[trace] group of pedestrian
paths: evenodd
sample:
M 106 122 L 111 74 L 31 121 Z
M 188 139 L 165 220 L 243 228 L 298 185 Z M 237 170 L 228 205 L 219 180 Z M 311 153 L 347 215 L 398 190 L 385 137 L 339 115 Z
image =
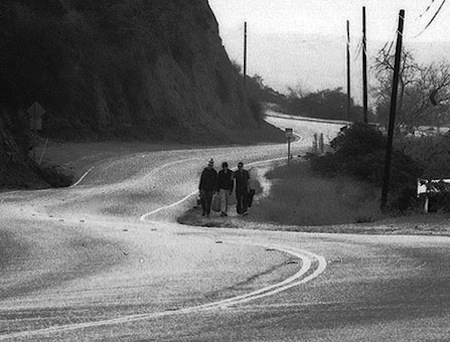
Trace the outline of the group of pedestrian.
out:
M 247 215 L 248 203 L 248 196 L 250 189 L 249 183 L 250 175 L 248 171 L 243 168 L 244 164 L 241 162 L 238 163 L 238 169 L 235 171 L 230 170 L 227 162 L 222 162 L 222 168 L 218 173 L 214 168 L 214 160 L 211 158 L 208 162 L 207 166 L 202 172 L 200 179 L 199 187 L 202 209 L 202 215 L 208 217 L 210 216 L 212 200 L 214 195 L 217 194 L 220 199 L 220 215 L 223 217 L 228 215 L 228 209 L 229 199 L 232 194 L 233 190 L 235 191 L 237 203 L 236 208 L 238 215 Z

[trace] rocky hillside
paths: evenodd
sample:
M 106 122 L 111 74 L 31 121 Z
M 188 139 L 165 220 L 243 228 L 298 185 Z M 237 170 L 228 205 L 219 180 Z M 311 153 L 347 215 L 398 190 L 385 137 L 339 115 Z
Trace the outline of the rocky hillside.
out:
M 132 139 L 184 141 L 204 143 L 232 143 L 249 142 L 248 136 L 280 139 L 279 133 L 263 122 L 255 104 L 250 101 L 244 91 L 240 77 L 232 66 L 220 39 L 216 20 L 206 0 L 2 0 L 0 4 L 0 164 L 1 170 L 0 187 L 10 183 L 6 174 L 29 163 L 27 156 L 30 147 L 29 114 L 25 111 L 37 100 L 46 110 L 40 136 L 60 140 Z

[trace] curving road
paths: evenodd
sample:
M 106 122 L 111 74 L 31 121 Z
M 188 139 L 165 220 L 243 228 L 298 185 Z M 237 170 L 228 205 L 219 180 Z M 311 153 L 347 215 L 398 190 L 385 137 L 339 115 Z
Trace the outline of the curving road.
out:
M 227 160 L 233 166 L 241 159 L 247 164 L 282 158 L 286 155 L 286 146 L 270 145 L 264 146 L 220 148 L 139 153 L 98 163 L 72 187 L 58 190 L 22 191 L 0 194 L 0 341 L 393 341 L 446 341 L 450 339 L 450 292 L 449 239 L 444 237 L 406 236 L 370 236 L 298 233 L 180 226 L 174 221 L 177 215 L 192 205 L 192 194 L 196 189 L 200 170 L 211 156 L 217 161 Z M 301 138 L 293 147 L 293 154 L 300 154 L 310 147 L 312 133 L 323 133 L 326 139 L 333 137 L 342 125 L 289 119 L 284 117 L 269 117 L 268 121 L 283 128 L 292 127 Z

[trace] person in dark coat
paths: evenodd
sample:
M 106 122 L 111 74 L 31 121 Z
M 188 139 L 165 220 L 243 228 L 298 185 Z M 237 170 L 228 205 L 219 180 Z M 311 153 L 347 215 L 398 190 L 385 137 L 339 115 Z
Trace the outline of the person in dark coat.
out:
M 208 165 L 202 172 L 199 185 L 199 191 L 201 196 L 202 202 L 202 216 L 210 217 L 212 197 L 217 190 L 217 172 L 214 168 L 214 162 L 212 158 L 208 161 Z
M 249 182 L 250 176 L 248 171 L 243 168 L 243 163 L 239 161 L 238 166 L 238 170 L 234 172 L 235 186 L 235 190 L 236 194 L 237 204 L 236 208 L 239 215 L 247 215 L 248 197 L 249 186 Z
M 219 171 L 218 176 L 218 189 L 220 198 L 221 208 L 220 207 L 221 212 L 220 216 L 228 216 L 227 211 L 228 213 L 228 207 L 229 197 L 232 193 L 233 189 L 233 171 L 228 168 L 228 163 L 223 161 L 222 166 L 222 170 Z

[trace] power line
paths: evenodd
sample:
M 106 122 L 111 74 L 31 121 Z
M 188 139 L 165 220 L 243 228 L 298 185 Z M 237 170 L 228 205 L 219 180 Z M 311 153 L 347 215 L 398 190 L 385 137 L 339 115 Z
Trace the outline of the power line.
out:
M 436 0 L 432 0 L 428 7 L 419 15 L 419 18 L 421 18 L 430 10 L 432 6 L 435 1 Z
M 355 50 L 355 55 L 354 60 L 357 60 L 360 54 L 363 47 L 362 40 L 363 39 L 360 39 L 357 46 Z
M 428 23 L 420 33 L 413 38 L 415 38 L 419 36 L 428 29 L 429 26 L 433 23 L 437 16 L 440 12 L 444 5 L 446 1 L 447 0 L 442 0 L 442 1 L 439 7 Z

